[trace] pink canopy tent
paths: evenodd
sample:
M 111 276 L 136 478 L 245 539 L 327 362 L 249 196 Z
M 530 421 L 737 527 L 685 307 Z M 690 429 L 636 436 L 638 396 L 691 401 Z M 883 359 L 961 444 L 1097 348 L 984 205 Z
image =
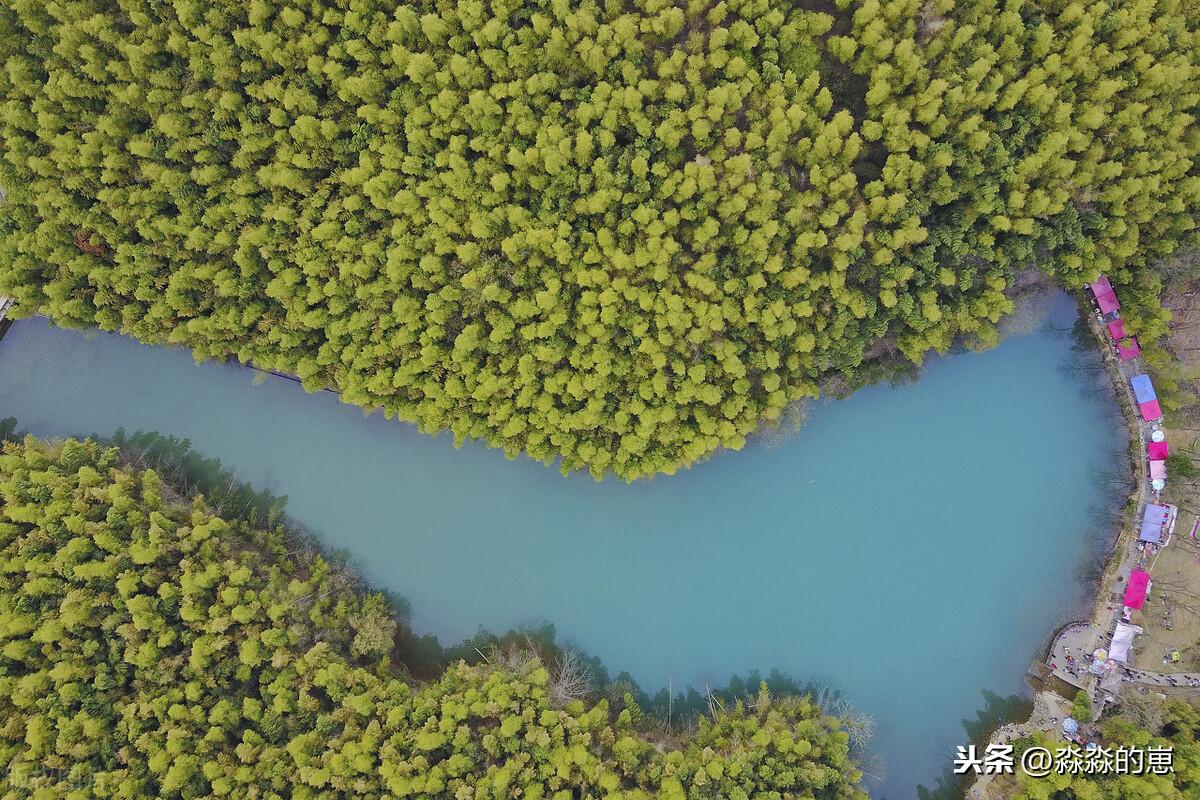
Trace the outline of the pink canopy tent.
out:
M 1165 480 L 1167 476 L 1166 464 L 1165 461 L 1155 460 L 1149 462 L 1149 467 L 1150 479 L 1154 480 L 1158 479 Z
M 1115 341 L 1119 341 L 1123 339 L 1128 335 L 1124 328 L 1122 319 L 1118 318 L 1108 323 L 1106 327 L 1111 338 Z
M 1129 608 L 1137 610 L 1143 607 L 1147 594 L 1147 590 L 1150 579 L 1149 573 L 1136 570 L 1131 572 L 1124 596 L 1123 605 Z
M 1117 342 L 1117 350 L 1119 358 L 1123 361 L 1138 357 L 1141 353 L 1139 345 L 1135 337 L 1131 337 L 1123 341 Z
M 1090 288 L 1102 313 L 1106 314 L 1118 310 L 1120 305 L 1109 281 L 1106 276 L 1100 276 L 1096 281 L 1090 284 Z
M 1161 419 L 1163 415 L 1161 408 L 1157 400 L 1153 400 L 1147 402 L 1139 403 L 1138 408 L 1144 421 L 1155 421 Z
M 1169 454 L 1169 446 L 1167 442 L 1149 442 L 1147 445 L 1147 451 L 1148 459 L 1152 461 L 1158 461 L 1166 459 Z

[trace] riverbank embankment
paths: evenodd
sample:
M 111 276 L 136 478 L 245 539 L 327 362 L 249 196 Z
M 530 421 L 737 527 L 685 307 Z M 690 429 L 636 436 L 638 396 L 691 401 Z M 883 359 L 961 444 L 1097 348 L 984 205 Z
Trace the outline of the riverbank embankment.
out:
M 1161 421 L 1141 411 L 1130 380 L 1145 373 L 1141 357 L 1119 351 L 1111 337 L 1104 310 L 1093 305 L 1085 293 L 1080 299 L 1081 313 L 1100 353 L 1125 425 L 1129 432 L 1128 467 L 1131 488 L 1116 523 L 1118 527 L 1101 571 L 1094 584 L 1094 597 L 1088 617 L 1060 625 L 1048 642 L 1043 662 L 1031 665 L 1029 674 L 1034 690 L 1034 710 L 1030 718 L 1001 726 L 989 737 L 988 746 L 1006 745 L 1039 731 L 1055 735 L 1061 730 L 1062 720 L 1071 714 L 1070 692 L 1082 690 L 1092 699 L 1094 717 L 1099 717 L 1122 691 L 1156 692 L 1160 696 L 1200 696 L 1200 673 L 1167 675 L 1132 669 L 1123 663 L 1103 679 L 1088 668 L 1094 655 L 1106 652 L 1119 623 L 1130 620 L 1122 593 L 1133 570 L 1152 570 L 1145 547 L 1139 540 L 1139 522 L 1145 505 L 1159 502 L 1163 485 L 1151 486 L 1147 442 L 1164 440 Z M 1011 784 L 1010 776 L 981 775 L 972 783 L 967 792 L 968 800 L 991 800 L 1002 797 Z M 1170 531 L 1160 546 L 1169 544 Z

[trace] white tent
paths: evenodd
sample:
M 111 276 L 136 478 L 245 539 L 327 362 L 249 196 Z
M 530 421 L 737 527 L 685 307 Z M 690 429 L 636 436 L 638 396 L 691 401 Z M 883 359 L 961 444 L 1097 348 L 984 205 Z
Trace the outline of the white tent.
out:
M 1113 637 L 1109 652 L 1110 659 L 1122 662 L 1128 662 L 1129 652 L 1136 635 L 1143 632 L 1141 627 L 1118 622 Z

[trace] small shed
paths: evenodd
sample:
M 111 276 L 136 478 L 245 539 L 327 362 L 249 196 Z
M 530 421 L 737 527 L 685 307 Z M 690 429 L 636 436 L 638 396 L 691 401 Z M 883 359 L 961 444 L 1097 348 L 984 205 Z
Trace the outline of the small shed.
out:
M 1107 314 L 1119 309 L 1120 305 L 1109 280 L 1106 276 L 1100 276 L 1098 279 L 1090 284 L 1090 288 L 1102 313 Z
M 1114 632 L 1112 643 L 1109 649 L 1109 658 L 1114 661 L 1128 662 L 1131 648 L 1136 635 L 1142 633 L 1143 629 L 1137 626 L 1119 622 Z
M 1136 399 L 1139 404 L 1157 400 L 1157 396 L 1149 375 L 1145 374 L 1139 374 L 1130 378 L 1130 384 Z
M 1163 540 L 1170 517 L 1170 507 L 1152 503 L 1147 505 L 1143 512 L 1142 521 L 1139 534 L 1139 541 L 1157 545 Z
M 1140 347 L 1136 337 L 1130 337 L 1122 341 L 1118 341 L 1116 345 L 1118 355 L 1121 361 L 1127 361 L 1137 357 L 1141 354 Z
M 1140 570 L 1133 570 L 1130 575 L 1124 595 L 1123 606 L 1139 611 L 1143 606 L 1149 591 L 1150 577 L 1148 573 Z

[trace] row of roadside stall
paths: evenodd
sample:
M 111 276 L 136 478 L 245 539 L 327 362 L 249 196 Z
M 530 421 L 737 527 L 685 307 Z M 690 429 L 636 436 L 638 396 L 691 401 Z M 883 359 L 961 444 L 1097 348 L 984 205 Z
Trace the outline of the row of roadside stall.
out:
M 1141 420 L 1150 426 L 1149 439 L 1147 444 L 1148 478 L 1156 495 L 1166 487 L 1166 459 L 1170 451 L 1160 424 L 1164 415 L 1151 378 L 1147 373 L 1136 373 L 1128 379 Z M 1120 304 L 1108 278 L 1102 275 L 1097 281 L 1089 284 L 1098 312 L 1110 338 L 1110 344 L 1121 361 L 1128 362 L 1140 356 L 1141 351 L 1137 339 L 1126 332 L 1123 321 L 1119 315 Z
M 1107 276 L 1101 276 L 1089 286 L 1116 353 L 1121 361 L 1128 361 L 1139 356 L 1141 352 L 1137 338 L 1127 333 L 1122 319 L 1119 314 L 1120 304 Z
M 1134 623 L 1133 615 L 1144 608 L 1150 597 L 1153 583 L 1150 574 L 1153 557 L 1170 542 L 1179 511 L 1174 505 L 1158 502 L 1167 480 L 1166 460 L 1169 454 L 1169 447 L 1162 426 L 1163 412 L 1150 376 L 1137 370 L 1139 365 L 1132 362 L 1142 354 L 1137 338 L 1129 334 L 1119 313 L 1120 303 L 1108 278 L 1103 275 L 1089 285 L 1100 320 L 1108 334 L 1113 352 L 1123 364 L 1123 373 L 1131 369 L 1135 371 L 1128 379 L 1143 427 L 1148 469 L 1147 479 L 1154 501 L 1142 503 L 1139 509 L 1139 528 L 1133 559 L 1124 589 L 1120 619 L 1116 621 L 1108 648 L 1095 650 L 1088 671 L 1097 676 L 1100 688 L 1115 694 L 1121 684 L 1123 672 L 1115 668 L 1130 661 L 1130 652 L 1136 636 L 1144 630 Z

